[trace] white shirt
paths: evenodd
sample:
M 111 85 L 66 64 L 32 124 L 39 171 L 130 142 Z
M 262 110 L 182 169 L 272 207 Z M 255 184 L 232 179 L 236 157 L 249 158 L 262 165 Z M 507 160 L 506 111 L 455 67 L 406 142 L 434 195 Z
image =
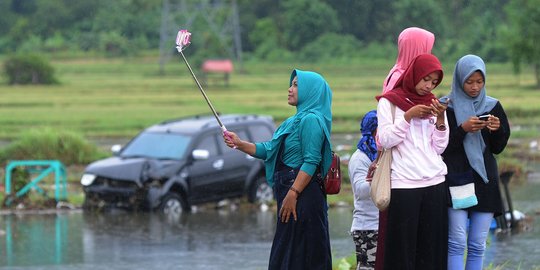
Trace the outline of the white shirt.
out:
M 351 231 L 362 230 L 378 230 L 379 211 L 371 200 L 370 193 L 370 184 L 366 180 L 367 171 L 372 162 L 365 153 L 357 149 L 353 154 L 349 160 L 348 171 L 354 197 L 353 221 L 352 222 Z

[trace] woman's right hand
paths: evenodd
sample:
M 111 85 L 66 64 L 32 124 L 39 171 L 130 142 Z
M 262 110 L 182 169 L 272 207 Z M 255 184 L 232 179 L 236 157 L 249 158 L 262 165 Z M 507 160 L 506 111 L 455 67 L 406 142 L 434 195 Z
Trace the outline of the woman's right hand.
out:
M 224 131 L 223 134 L 223 138 L 226 145 L 231 148 L 235 148 L 234 147 L 239 145 L 241 141 L 237 135 L 236 133 L 229 131 Z
M 227 130 L 227 131 L 223 132 L 223 138 L 226 145 L 231 148 L 234 148 L 250 155 L 254 155 L 256 152 L 256 145 L 253 143 L 246 141 L 240 139 L 236 133 Z
M 477 117 L 475 116 L 471 116 L 468 120 L 462 123 L 461 126 L 465 132 L 477 132 L 481 130 L 487 126 L 488 122 L 486 121 L 481 120 Z
M 409 122 L 413 118 L 427 118 L 433 116 L 432 112 L 432 108 L 433 107 L 420 104 L 416 105 L 408 110 L 405 114 L 404 116 L 406 121 Z

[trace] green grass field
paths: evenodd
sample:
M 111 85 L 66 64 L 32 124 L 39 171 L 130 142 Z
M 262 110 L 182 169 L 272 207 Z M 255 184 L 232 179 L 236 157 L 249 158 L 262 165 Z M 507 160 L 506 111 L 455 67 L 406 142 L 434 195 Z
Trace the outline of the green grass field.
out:
M 128 59 L 67 59 L 51 61 L 61 84 L 50 86 L 7 86 L 3 77 L 0 83 L 0 139 L 13 140 L 28 128 L 49 127 L 77 132 L 88 138 L 100 138 L 109 137 L 130 138 L 146 127 L 162 120 L 210 112 L 206 104 L 183 62 L 177 57 L 171 59 L 165 67 L 165 74 L 159 74 L 158 57 L 147 56 Z M 376 107 L 375 96 L 380 93 L 384 79 L 394 60 L 359 60 L 355 63 L 329 63 L 309 64 L 287 63 L 245 63 L 242 67 L 236 66 L 228 87 L 224 86 L 222 81 L 213 80 L 204 88 L 216 109 L 222 113 L 248 113 L 273 115 L 277 125 L 294 112 L 294 108 L 286 105 L 289 75 L 293 68 L 317 71 L 327 79 L 333 91 L 333 133 L 357 133 L 359 120 L 364 113 Z M 513 126 L 512 137 L 538 138 L 540 127 L 540 89 L 536 89 L 532 71 L 528 68 L 519 76 L 513 75 L 511 64 L 488 64 L 488 75 L 487 84 L 488 94 L 501 100 Z M 346 173 L 340 195 L 327 197 L 331 206 L 340 202 L 352 203 L 351 188 Z M 436 95 L 448 94 L 450 88 L 454 63 L 444 63 L 445 77 L 442 84 L 434 91 Z M 70 192 L 69 201 L 75 205 L 80 206 L 84 197 L 76 184 Z M 78 183 L 82 170 L 80 166 L 69 169 L 69 183 Z M 354 258 L 352 254 L 347 258 L 336 259 L 335 265 L 354 265 Z
M 0 105 L 0 139 L 10 140 L 16 138 L 20 132 L 30 127 L 44 126 L 80 132 L 86 137 L 131 137 L 147 126 L 163 120 L 189 115 L 209 113 L 208 107 L 181 59 L 177 55 L 166 64 L 164 75 L 159 74 L 158 57 L 146 56 L 132 59 L 72 59 L 51 61 L 61 84 L 50 86 L 7 86 L 4 79 L 0 85 L 1 100 Z M 327 79 L 333 91 L 333 113 L 334 121 L 333 132 L 358 132 L 358 121 L 364 113 L 376 107 L 375 96 L 380 93 L 382 83 L 389 69 L 393 64 L 393 60 L 359 60 L 355 63 L 342 64 L 338 63 L 301 64 L 285 63 L 244 63 L 242 67 L 236 66 L 228 88 L 220 81 L 212 81 L 204 88 L 216 109 L 222 113 L 251 113 L 272 115 L 277 124 L 294 113 L 294 108 L 286 105 L 289 74 L 293 68 L 318 71 Z M 519 76 L 514 75 L 510 65 L 488 64 L 487 88 L 490 95 L 500 99 L 508 114 L 513 125 L 524 125 L 521 129 L 513 133 L 513 137 L 537 137 L 540 118 L 536 117 L 540 111 L 540 90 L 533 87 L 535 83 L 532 71 L 527 69 Z M 446 74 L 442 84 L 435 90 L 435 94 L 441 95 L 449 92 L 454 63 L 444 64 Z

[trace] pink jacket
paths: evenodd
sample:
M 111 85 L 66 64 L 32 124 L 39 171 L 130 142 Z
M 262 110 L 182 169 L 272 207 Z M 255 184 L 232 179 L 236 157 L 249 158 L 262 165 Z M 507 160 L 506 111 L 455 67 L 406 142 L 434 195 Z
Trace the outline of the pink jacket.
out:
M 386 98 L 380 98 L 377 109 L 378 123 L 377 137 L 379 145 L 386 149 L 393 147 L 392 154 L 393 159 L 392 164 L 391 182 L 392 188 L 418 188 L 436 185 L 443 182 L 447 173 L 447 168 L 442 159 L 441 155 L 448 144 L 449 138 L 449 131 L 448 127 L 445 131 L 440 131 L 435 128 L 435 117 L 424 119 L 414 118 L 408 123 L 404 118 L 404 111 L 397 107 L 395 109 L 395 123 L 392 122 L 391 109 L 392 104 Z M 445 115 L 445 122 L 447 125 L 447 120 Z

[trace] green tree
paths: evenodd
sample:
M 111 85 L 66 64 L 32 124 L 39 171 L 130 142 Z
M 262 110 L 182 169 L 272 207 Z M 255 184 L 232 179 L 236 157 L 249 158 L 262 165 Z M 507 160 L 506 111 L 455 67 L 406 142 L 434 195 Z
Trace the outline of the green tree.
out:
M 531 64 L 534 68 L 537 88 L 540 88 L 540 46 L 537 45 L 540 44 L 540 0 L 511 0 L 509 4 L 506 8 L 509 20 L 509 28 L 507 32 L 507 44 L 510 49 L 510 53 L 516 72 L 520 73 L 520 67 L 522 60 Z
M 339 21 L 337 17 L 337 12 L 330 6 L 320 0 L 293 0 L 282 2 L 283 6 L 283 20 L 278 21 L 284 23 L 279 27 L 283 31 L 287 48 L 293 51 L 298 51 L 305 45 L 315 40 L 320 35 L 329 32 L 335 32 L 339 31 L 340 27 Z
M 161 11 L 161 1 L 157 0 L 146 1 L 138 0 L 123 0 L 121 1 L 103 1 L 100 6 L 95 15 L 91 26 L 91 30 L 97 37 L 106 37 L 108 32 L 116 32 L 123 39 L 127 42 L 131 43 L 141 39 L 141 35 L 146 37 L 144 43 L 150 43 L 147 45 L 157 49 L 159 42 L 159 30 Z M 140 49 L 142 44 L 131 44 L 136 49 Z
M 282 39 L 280 35 L 281 34 L 276 24 L 272 18 L 269 17 L 257 20 L 255 27 L 249 39 L 251 44 L 256 48 L 254 54 L 258 59 L 271 60 L 283 60 L 287 58 L 290 53 L 280 45 Z
M 489 0 L 478 0 L 474 1 L 460 0 L 442 1 L 438 3 L 441 9 L 446 11 L 451 16 L 440 16 L 441 20 L 444 20 L 444 32 L 436 33 L 437 43 L 435 49 L 441 56 L 445 56 L 447 60 L 455 61 L 457 59 L 466 54 L 475 54 L 481 56 L 485 61 L 494 62 L 494 61 L 501 62 L 508 60 L 508 55 L 501 38 L 499 29 L 506 23 L 506 14 L 503 7 L 508 0 L 501 0 L 497 1 Z
M 337 12 L 341 27 L 340 34 L 351 34 L 364 43 L 377 42 L 385 42 L 389 41 L 394 42 L 397 38 L 391 35 L 396 32 L 398 33 L 402 30 L 402 26 L 396 24 L 394 19 L 396 11 L 393 9 L 392 2 L 395 0 L 326 0 L 327 4 L 332 6 Z
M 393 10 L 400 11 L 395 13 L 395 23 L 401 26 L 397 35 L 405 28 L 415 26 L 423 28 L 435 33 L 436 37 L 445 32 L 445 28 L 443 19 L 444 17 L 444 11 L 437 1 L 429 0 L 402 0 L 392 2 Z
M 358 57 L 358 50 L 362 45 L 353 35 L 342 35 L 334 33 L 326 33 L 321 35 L 314 41 L 304 46 L 298 54 L 297 58 L 303 61 L 313 62 L 332 61 L 347 61 Z
M 257 46 L 252 43 L 251 35 L 256 34 L 257 29 L 258 20 L 263 19 L 267 19 L 274 20 L 279 18 L 280 10 L 280 5 L 277 5 L 275 0 L 259 0 L 255 1 L 251 0 L 237 0 L 241 29 L 242 50 L 250 52 L 255 51 Z

